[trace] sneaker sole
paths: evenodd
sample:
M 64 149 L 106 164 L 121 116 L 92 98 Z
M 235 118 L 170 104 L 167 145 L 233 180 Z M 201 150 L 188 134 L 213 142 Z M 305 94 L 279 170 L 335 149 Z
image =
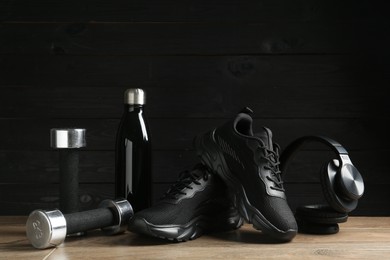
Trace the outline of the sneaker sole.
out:
M 135 233 L 142 234 L 159 238 L 167 240 L 174 242 L 184 242 L 195 239 L 206 233 L 213 231 L 226 231 L 233 230 L 237 229 L 243 225 L 243 220 L 238 214 L 234 215 L 230 214 L 230 216 L 223 221 L 219 221 L 218 217 L 210 219 L 210 217 L 200 216 L 183 225 L 157 225 L 150 223 L 144 218 L 139 218 L 135 217 L 128 226 L 128 230 Z
M 223 154 L 219 151 L 217 143 L 215 142 L 214 135 L 215 130 L 210 132 L 196 137 L 194 141 L 195 150 L 203 163 L 215 171 L 224 181 L 235 198 L 235 204 L 241 216 L 256 229 L 261 231 L 281 241 L 290 241 L 296 235 L 297 231 L 293 230 L 284 231 L 277 228 L 264 217 L 262 213 L 249 202 L 245 189 L 238 179 L 232 174 L 227 165 Z
M 132 222 L 128 229 L 130 231 L 135 233 L 142 234 L 167 240 L 174 242 L 184 242 L 190 240 L 196 239 L 203 234 L 203 229 L 200 228 L 199 225 L 202 225 L 202 221 L 198 220 L 194 220 L 190 222 L 185 225 L 155 225 L 149 222 L 143 218 L 134 218 Z

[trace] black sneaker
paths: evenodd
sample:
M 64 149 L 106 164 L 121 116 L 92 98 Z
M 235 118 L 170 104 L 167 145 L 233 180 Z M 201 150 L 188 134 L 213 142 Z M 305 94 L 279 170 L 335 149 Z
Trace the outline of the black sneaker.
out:
M 144 234 L 169 240 L 176 242 L 182 242 L 195 239 L 203 234 L 213 232 L 233 230 L 238 228 L 243 225 L 243 220 L 238 213 L 232 204 L 225 184 L 217 175 L 213 174 L 209 168 L 199 163 L 190 171 L 186 171 L 182 173 L 177 182 L 170 187 L 161 200 L 151 207 L 137 212 L 133 217 L 128 226 L 128 230 L 135 233 Z
M 261 132 L 254 134 L 252 130 L 252 123 L 253 119 L 249 114 L 253 112 L 248 108 L 246 108 L 234 118 L 223 125 L 203 135 L 197 136 L 194 141 L 195 148 L 203 163 L 212 169 L 224 180 L 235 199 L 235 203 L 240 215 L 244 217 L 246 221 L 253 224 L 254 228 L 259 229 L 277 239 L 283 241 L 290 241 L 295 237 L 298 228 L 293 214 L 287 202 L 284 188 L 279 169 L 279 146 L 272 143 L 272 134 L 269 128 L 263 127 Z

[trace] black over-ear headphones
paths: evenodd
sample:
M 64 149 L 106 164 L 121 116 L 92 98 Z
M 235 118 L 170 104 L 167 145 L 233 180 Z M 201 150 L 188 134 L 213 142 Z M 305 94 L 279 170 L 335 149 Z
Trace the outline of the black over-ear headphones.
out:
M 345 148 L 333 139 L 323 136 L 305 136 L 295 140 L 285 148 L 280 157 L 281 167 L 280 167 L 282 174 L 285 174 L 289 163 L 297 152 L 307 143 L 318 142 L 325 144 L 337 154 L 338 158 L 324 164 L 320 172 L 320 180 L 324 196 L 329 205 L 307 205 L 297 207 L 295 211 L 295 217 L 298 224 L 298 231 L 302 233 L 321 234 L 333 234 L 339 231 L 338 223 L 347 222 L 348 214 L 357 207 L 358 199 L 364 194 L 364 185 L 362 176 L 352 163 Z

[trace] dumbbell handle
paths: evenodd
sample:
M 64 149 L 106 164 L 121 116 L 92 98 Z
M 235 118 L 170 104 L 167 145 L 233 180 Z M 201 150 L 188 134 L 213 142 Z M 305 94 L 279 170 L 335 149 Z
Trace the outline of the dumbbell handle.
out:
M 81 212 L 77 212 L 68 214 L 63 214 L 66 221 L 67 230 L 67 234 L 72 234 L 76 233 L 95 229 L 102 228 L 110 226 L 115 225 L 116 221 L 114 216 L 115 216 L 111 209 L 107 208 L 100 208 Z
M 108 235 L 118 234 L 124 232 L 130 219 L 133 217 L 133 210 L 129 202 L 126 199 L 120 198 L 114 201 L 112 200 L 105 200 L 100 203 L 99 208 L 91 210 L 66 214 L 65 215 L 59 210 L 46 211 L 42 210 L 36 210 L 31 213 L 27 219 L 26 228 L 27 237 L 34 247 L 41 249 L 59 245 L 64 241 L 67 234 L 72 234 L 89 230 L 100 228 Z
M 60 207 L 61 211 L 65 214 L 69 213 L 78 212 L 79 208 L 79 180 L 78 176 L 79 168 L 79 153 L 77 149 L 59 149 L 59 155 L 60 187 Z

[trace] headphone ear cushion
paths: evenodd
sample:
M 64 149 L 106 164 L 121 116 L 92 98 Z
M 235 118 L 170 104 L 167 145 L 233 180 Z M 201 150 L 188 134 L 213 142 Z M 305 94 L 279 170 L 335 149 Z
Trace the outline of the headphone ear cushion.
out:
M 320 172 L 320 181 L 324 196 L 329 205 L 335 210 L 342 213 L 347 213 L 351 211 L 356 208 L 357 204 L 357 200 L 347 201 L 337 194 L 335 183 L 331 181 L 331 175 L 334 179 L 337 171 L 334 161 L 330 161 L 330 162 L 323 165 Z M 334 172 L 328 172 L 332 170 Z
M 334 209 L 327 205 L 307 205 L 305 206 L 301 206 L 296 208 L 295 216 L 298 218 L 305 220 L 312 223 L 325 224 L 333 224 L 346 222 L 348 218 L 348 214 L 335 211 Z
M 334 234 L 339 231 L 339 227 L 338 223 L 346 222 L 349 216 L 345 213 L 341 213 L 336 211 L 328 205 L 307 205 L 307 206 L 296 207 L 295 217 L 298 225 L 298 230 L 300 233 L 317 234 Z
M 311 234 L 322 235 L 335 234 L 339 232 L 339 225 L 337 224 L 324 224 L 312 223 L 298 218 L 297 220 L 298 228 L 298 232 L 300 233 Z

